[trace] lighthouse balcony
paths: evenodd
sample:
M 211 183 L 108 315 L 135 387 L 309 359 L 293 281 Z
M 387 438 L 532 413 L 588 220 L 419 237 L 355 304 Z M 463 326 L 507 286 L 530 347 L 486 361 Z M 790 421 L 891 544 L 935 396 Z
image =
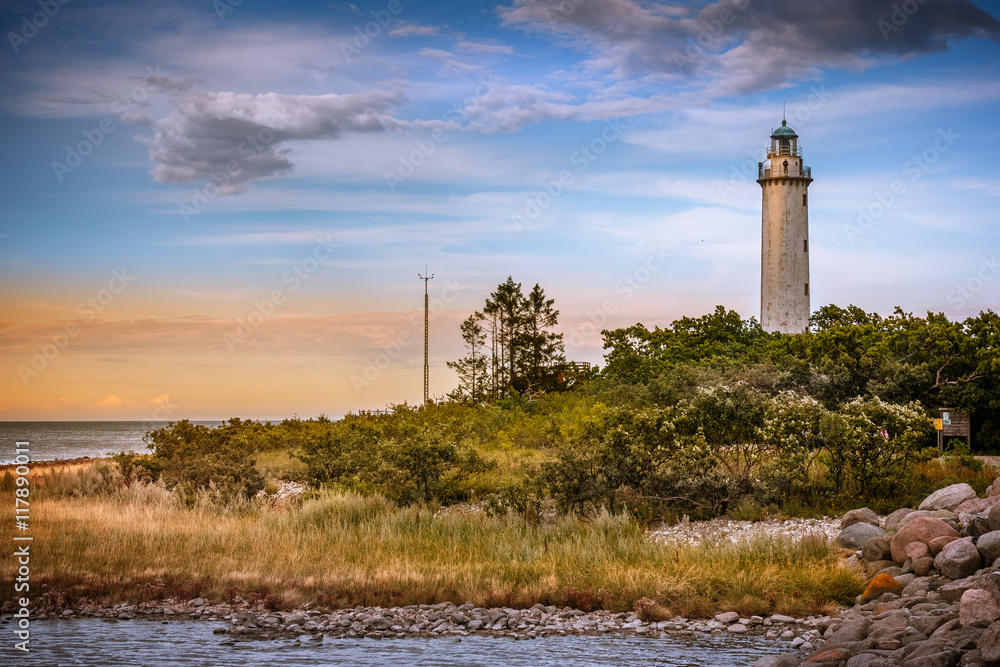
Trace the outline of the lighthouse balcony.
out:
M 766 152 L 769 158 L 781 156 L 791 156 L 802 157 L 802 150 L 795 142 L 781 141 L 776 140 L 766 148 Z
M 763 179 L 787 177 L 790 178 L 806 178 L 811 179 L 811 167 L 805 166 L 798 168 L 792 167 L 786 168 L 783 166 L 776 168 L 767 167 L 763 164 L 759 164 L 759 176 L 758 180 Z

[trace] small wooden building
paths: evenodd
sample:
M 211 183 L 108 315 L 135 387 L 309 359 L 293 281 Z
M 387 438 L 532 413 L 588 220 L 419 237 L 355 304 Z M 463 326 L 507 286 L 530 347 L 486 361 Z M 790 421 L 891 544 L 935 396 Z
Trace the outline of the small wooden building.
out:
M 971 440 L 971 422 L 968 414 L 955 411 L 953 408 L 940 408 L 940 417 L 934 420 L 937 431 L 939 451 L 943 454 L 945 439 L 949 437 L 965 437 L 970 454 L 972 449 Z

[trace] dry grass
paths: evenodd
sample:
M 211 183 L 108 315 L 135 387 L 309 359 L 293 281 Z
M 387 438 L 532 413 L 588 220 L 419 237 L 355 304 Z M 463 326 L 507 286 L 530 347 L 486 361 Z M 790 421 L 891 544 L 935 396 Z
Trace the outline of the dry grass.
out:
M 115 492 L 80 497 L 54 496 L 32 501 L 32 587 L 46 585 L 60 605 L 84 596 L 104 603 L 202 595 L 216 602 L 235 598 L 266 599 L 281 609 L 312 601 L 326 607 L 473 601 L 479 605 L 529 606 L 538 602 L 587 608 L 631 609 L 639 598 L 650 598 L 657 605 L 655 613 L 695 616 L 731 609 L 746 613 L 779 612 L 797 614 L 820 610 L 835 602 L 848 602 L 863 586 L 858 576 L 838 566 L 835 553 L 826 543 L 762 541 L 741 548 L 723 543 L 679 550 L 654 544 L 629 519 L 602 514 L 588 521 L 566 516 L 549 525 L 534 526 L 517 517 L 443 515 L 436 518 L 424 508 L 396 509 L 379 496 L 329 495 L 305 501 L 301 507 L 278 511 L 247 505 L 221 508 L 206 502 L 184 509 L 162 487 L 136 485 Z M 14 560 L 0 560 L 4 594 L 10 599 Z M 0 539 L 10 543 L 12 525 L 7 521 L 0 530 Z

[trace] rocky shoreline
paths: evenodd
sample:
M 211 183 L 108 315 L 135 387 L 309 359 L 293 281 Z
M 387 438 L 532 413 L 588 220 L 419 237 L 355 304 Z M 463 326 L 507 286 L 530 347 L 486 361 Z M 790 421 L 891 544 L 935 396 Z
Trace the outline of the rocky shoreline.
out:
M 757 634 L 769 639 L 787 641 L 792 648 L 808 650 L 833 619 L 826 617 L 795 618 L 776 614 L 768 617 L 754 616 L 742 619 L 736 612 L 721 613 L 710 619 L 688 619 L 681 617 L 660 621 L 644 621 L 637 612 L 584 611 L 567 607 L 536 605 L 528 609 L 477 607 L 470 602 L 458 606 L 448 602 L 432 605 L 414 605 L 393 608 L 361 607 L 324 612 L 316 610 L 270 611 L 246 603 L 210 605 L 202 597 L 186 602 L 168 600 L 152 605 L 123 604 L 108 608 L 90 606 L 36 615 L 35 620 L 55 619 L 98 618 L 110 623 L 140 618 L 155 621 L 194 620 L 214 623 L 213 634 L 227 635 L 230 640 L 289 639 L 318 642 L 324 639 L 355 638 L 457 637 L 476 636 L 521 639 L 574 635 L 583 636 L 612 635 L 656 638 L 670 635 Z M 11 622 L 12 618 L 6 614 L 1 623 Z
M 842 548 L 855 550 L 843 563 L 865 576 L 869 584 L 854 606 L 835 616 L 796 618 L 781 615 L 742 617 L 732 611 L 707 619 L 674 618 L 659 620 L 648 612 L 586 611 L 538 604 L 529 609 L 487 608 L 447 603 L 389 608 L 371 607 L 324 611 L 306 608 L 293 611 L 266 610 L 261 600 L 252 605 L 244 600 L 212 605 L 202 598 L 100 607 L 91 603 L 37 614 L 34 619 L 100 618 L 108 622 L 141 618 L 152 620 L 191 619 L 213 623 L 213 632 L 223 636 L 223 643 L 263 639 L 291 639 L 297 643 L 322 642 L 324 638 L 491 637 L 530 639 L 552 636 L 594 636 L 607 635 L 648 637 L 756 634 L 763 638 L 788 642 L 786 654 L 761 656 L 753 667 L 796 667 L 802 665 L 836 667 L 911 667 L 1000 666 L 1000 477 L 980 499 L 968 484 L 956 484 L 930 494 L 917 509 L 904 508 L 882 518 L 866 508 L 850 511 L 837 522 L 828 519 L 785 522 L 738 522 L 718 520 L 710 525 L 682 525 L 654 532 L 650 538 L 663 542 L 727 538 L 736 541 L 762 534 L 798 538 L 811 534 L 833 535 Z M 7 608 L 0 625 L 14 621 Z
M 835 667 L 915 667 L 1000 666 L 1000 477 L 980 499 L 968 484 L 955 484 L 930 494 L 917 509 L 903 508 L 883 518 L 868 509 L 851 510 L 842 518 L 838 541 L 842 547 L 857 549 L 844 565 L 857 568 L 869 578 L 869 584 L 852 608 L 820 626 L 821 636 L 813 642 L 815 650 L 761 657 L 753 667 L 788 667 L 820 665 Z

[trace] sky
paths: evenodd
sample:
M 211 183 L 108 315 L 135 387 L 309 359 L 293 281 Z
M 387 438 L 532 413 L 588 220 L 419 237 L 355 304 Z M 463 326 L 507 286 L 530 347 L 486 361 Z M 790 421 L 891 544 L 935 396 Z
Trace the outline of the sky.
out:
M 507 277 L 554 297 L 568 360 L 603 363 L 601 330 L 643 323 L 650 328 L 725 306 L 747 318 L 760 316 L 761 191 L 755 177 L 770 134 L 783 118 L 795 130 L 813 177 L 809 200 L 812 310 L 830 303 L 878 312 L 940 312 L 959 320 L 999 306 L 1000 2 L 961 0 L 728 0 L 688 3 L 645 0 L 572 0 L 319 2 L 0 0 L 0 133 L 0 420 L 154 420 L 331 416 L 422 399 L 423 290 L 430 302 L 430 393 L 440 398 L 458 382 L 445 362 L 464 356 L 458 325 Z

